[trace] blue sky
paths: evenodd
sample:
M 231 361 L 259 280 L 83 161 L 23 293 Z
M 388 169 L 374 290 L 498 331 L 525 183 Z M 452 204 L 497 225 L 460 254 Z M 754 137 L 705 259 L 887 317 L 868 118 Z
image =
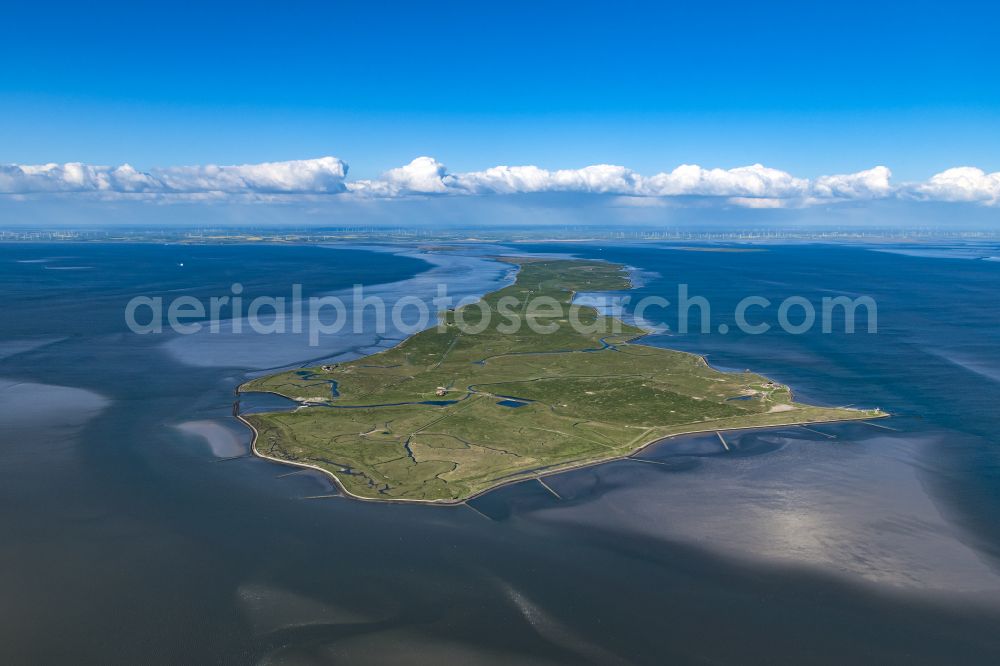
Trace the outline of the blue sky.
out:
M 808 178 L 889 165 L 896 179 L 922 179 L 950 167 L 969 165 L 1000 171 L 1000 82 L 996 33 L 1000 11 L 987 2 L 829 3 L 791 2 L 756 3 L 516 2 L 285 3 L 168 3 L 9 3 L 0 29 L 0 164 L 80 161 L 93 164 L 131 164 L 140 169 L 171 165 L 252 163 L 334 155 L 349 162 L 351 177 L 370 178 L 421 155 L 432 155 L 454 171 L 473 171 L 499 164 L 532 164 L 556 170 L 609 162 L 652 174 L 687 162 L 725 169 L 758 162 Z

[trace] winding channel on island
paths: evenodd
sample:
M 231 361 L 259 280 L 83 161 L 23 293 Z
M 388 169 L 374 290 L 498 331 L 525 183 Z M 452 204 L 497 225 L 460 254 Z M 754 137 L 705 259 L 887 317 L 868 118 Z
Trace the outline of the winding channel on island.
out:
M 672 244 L 613 244 L 461 245 L 456 250 L 429 252 L 415 247 L 107 244 L 0 244 L 0 433 L 0 658 L 1 662 L 350 664 L 422 663 L 537 664 L 709 662 L 766 663 L 776 652 L 797 663 L 997 663 L 1000 657 L 1000 411 L 1000 308 L 1000 263 L 996 246 L 946 246 L 923 252 L 889 246 L 770 245 L 757 252 L 695 252 Z M 678 282 L 712 301 L 713 323 L 728 323 L 739 298 L 871 294 L 879 304 L 878 334 L 652 335 L 646 342 L 701 354 L 719 368 L 751 369 L 790 385 L 798 397 L 814 404 L 879 406 L 895 415 L 877 425 L 856 423 L 730 433 L 725 451 L 714 435 L 677 438 L 646 450 L 641 457 L 566 473 L 502 488 L 465 506 L 441 507 L 364 503 L 340 498 L 327 478 L 248 456 L 250 432 L 232 417 L 234 387 L 259 373 L 363 355 L 398 342 L 402 335 L 339 335 L 311 348 L 304 335 L 196 334 L 135 335 L 126 329 L 122 310 L 132 296 L 220 296 L 240 281 L 246 297 L 288 295 L 292 284 L 302 284 L 305 296 L 348 291 L 358 282 L 387 299 L 406 294 L 431 300 L 440 281 L 456 296 L 483 294 L 510 280 L 509 267 L 489 256 L 561 253 L 628 264 L 644 274 L 632 296 L 660 295 L 674 302 Z M 274 409 L 282 404 L 277 396 L 256 396 L 241 409 Z

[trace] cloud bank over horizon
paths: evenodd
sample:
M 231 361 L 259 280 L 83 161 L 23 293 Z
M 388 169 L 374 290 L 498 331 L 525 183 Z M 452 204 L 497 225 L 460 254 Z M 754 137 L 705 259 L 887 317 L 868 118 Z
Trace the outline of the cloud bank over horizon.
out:
M 575 169 L 548 170 L 534 166 L 497 166 L 480 171 L 453 173 L 433 157 L 419 157 L 374 179 L 347 180 L 348 164 L 337 157 L 227 166 L 208 165 L 160 168 L 142 172 L 127 164 L 114 167 L 76 163 L 33 165 L 0 165 L 0 195 L 18 198 L 85 195 L 106 199 L 170 201 L 297 201 L 330 196 L 363 200 L 453 196 L 495 196 L 544 193 L 617 196 L 627 205 L 644 205 L 670 200 L 683 204 L 686 199 L 708 200 L 745 208 L 791 208 L 842 202 L 893 199 L 920 201 L 979 203 L 988 206 L 1000 205 L 1000 172 L 988 173 L 976 167 L 964 166 L 947 169 L 922 182 L 892 183 L 890 168 L 881 165 L 855 173 L 826 175 L 810 179 L 759 164 L 727 169 L 682 164 L 671 170 L 646 177 L 624 166 L 601 164 Z

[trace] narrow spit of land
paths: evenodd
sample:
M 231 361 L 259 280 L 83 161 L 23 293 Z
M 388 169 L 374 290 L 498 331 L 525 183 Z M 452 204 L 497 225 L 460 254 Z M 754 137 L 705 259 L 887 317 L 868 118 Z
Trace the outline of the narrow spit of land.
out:
M 724 373 L 711 368 L 701 356 L 638 344 L 645 331 L 572 303 L 574 293 L 623 290 L 630 288 L 623 266 L 597 261 L 516 259 L 520 269 L 515 283 L 485 296 L 479 304 L 446 313 L 443 325 L 415 334 L 395 348 L 349 362 L 285 372 L 249 381 L 238 389 L 242 392 L 271 392 L 303 403 L 293 411 L 247 414 L 240 417 L 254 429 L 254 453 L 284 463 L 314 467 L 331 475 L 347 494 L 361 499 L 456 503 L 506 483 L 628 456 L 651 443 L 677 434 L 874 418 L 886 415 L 881 411 L 818 407 L 794 402 L 790 389 L 754 373 Z M 527 300 L 547 296 L 556 304 L 534 320 L 552 330 L 538 333 L 523 322 Z M 473 332 L 486 309 L 492 314 L 483 331 Z

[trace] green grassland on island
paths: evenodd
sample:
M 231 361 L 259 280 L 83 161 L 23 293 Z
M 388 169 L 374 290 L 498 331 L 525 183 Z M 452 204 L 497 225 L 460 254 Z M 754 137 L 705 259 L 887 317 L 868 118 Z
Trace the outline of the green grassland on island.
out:
M 563 469 L 624 457 L 654 441 L 682 433 L 882 417 L 880 411 L 816 407 L 794 402 L 790 390 L 754 373 L 724 373 L 710 368 L 701 356 L 632 343 L 644 331 L 571 302 L 575 293 L 629 289 L 623 267 L 598 261 L 517 259 L 520 269 L 515 283 L 485 296 L 480 303 L 445 313 L 441 325 L 416 334 L 394 348 L 349 362 L 280 373 L 250 381 L 239 388 L 243 392 L 272 392 L 300 401 L 304 406 L 291 411 L 243 415 L 256 432 L 254 449 L 260 456 L 328 471 L 350 495 L 365 499 L 457 502 L 502 484 Z M 552 297 L 552 307 L 535 309 L 534 325 L 552 330 L 543 334 L 524 324 L 511 333 L 512 323 L 531 315 L 524 305 L 541 296 Z M 484 304 L 492 314 L 484 331 L 472 332 L 482 321 Z

